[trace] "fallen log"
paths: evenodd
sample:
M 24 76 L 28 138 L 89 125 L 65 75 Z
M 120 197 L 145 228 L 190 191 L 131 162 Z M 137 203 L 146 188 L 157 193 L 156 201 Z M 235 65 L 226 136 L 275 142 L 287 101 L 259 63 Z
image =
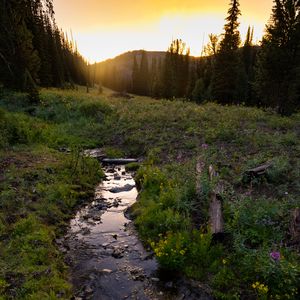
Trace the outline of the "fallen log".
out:
M 130 163 L 134 162 L 138 162 L 138 160 L 137 159 L 127 158 L 121 158 L 115 159 L 105 158 L 101 160 L 102 162 L 102 163 L 106 164 L 110 164 L 121 165 Z
M 272 162 L 267 162 L 269 163 L 266 163 L 257 167 L 250 169 L 245 172 L 246 174 L 253 177 L 258 176 L 265 174 L 268 168 L 272 166 Z

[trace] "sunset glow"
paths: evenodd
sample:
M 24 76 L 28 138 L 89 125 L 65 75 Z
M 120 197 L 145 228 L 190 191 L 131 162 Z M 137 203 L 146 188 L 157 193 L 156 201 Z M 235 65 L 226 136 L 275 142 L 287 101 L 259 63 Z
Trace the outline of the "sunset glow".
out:
M 214 0 L 210 1 L 196 0 L 188 0 L 184 1 L 172 0 L 162 2 L 157 0 L 113 0 L 109 1 L 89 0 L 54 0 L 57 24 L 69 33 L 72 28 L 74 38 L 77 42 L 79 51 L 91 62 L 107 59 L 127 51 L 141 49 L 163 51 L 167 49 L 173 38 L 181 38 L 191 49 L 191 55 L 199 56 L 203 47 L 207 42 L 207 37 L 209 33 L 221 34 L 228 7 L 228 1 Z M 243 38 L 248 26 L 254 26 L 254 40 L 259 42 L 271 12 L 272 0 L 240 0 L 242 15 L 240 19 L 240 31 Z

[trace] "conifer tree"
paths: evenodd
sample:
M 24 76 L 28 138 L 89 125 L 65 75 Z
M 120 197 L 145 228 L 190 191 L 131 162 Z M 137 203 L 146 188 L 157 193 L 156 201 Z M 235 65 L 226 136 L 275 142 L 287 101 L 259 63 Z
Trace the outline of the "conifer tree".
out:
M 239 0 L 230 0 L 230 7 L 228 11 L 228 15 L 226 19 L 227 22 L 224 27 L 225 33 L 223 34 L 223 38 L 220 43 L 220 47 L 217 53 L 216 58 L 213 80 L 212 85 L 212 90 L 214 98 L 221 103 L 229 103 L 238 102 L 236 92 L 238 88 L 238 73 L 241 66 L 240 59 L 238 53 L 238 48 L 240 44 L 240 34 L 238 30 L 239 23 L 238 18 L 241 13 L 239 7 Z
M 299 33 L 300 13 L 300 6 L 299 1 L 291 0 L 274 0 L 274 4 L 271 19 L 269 23 L 266 27 L 266 33 L 262 41 L 261 49 L 258 56 L 258 60 L 255 77 L 255 88 L 263 105 L 276 107 L 281 114 L 290 114 L 296 109 L 300 107 L 300 54 L 300 37 Z
M 139 65 L 138 67 L 136 56 L 134 55 L 133 67 L 132 72 L 132 92 L 134 93 L 138 93 L 139 87 L 138 88 L 139 82 Z
M 30 92 L 34 96 L 38 84 L 46 87 L 51 86 L 63 87 L 65 82 L 85 84 L 87 77 L 87 65 L 83 58 L 74 47 L 74 43 L 65 39 L 63 34 L 57 27 L 55 23 L 52 0 L 12 0 L 10 1 L 0 0 L 0 83 L 7 87 Z
M 190 51 L 182 41 L 178 39 L 177 40 L 173 40 L 166 54 L 164 64 L 163 76 L 162 80 L 163 90 L 163 97 L 169 98 L 178 97 L 186 97 L 188 92 L 189 74 L 189 67 L 190 59 L 189 57 Z
M 139 78 L 139 94 L 144 95 L 149 95 L 149 67 L 148 63 L 147 52 L 146 51 L 142 51 L 141 64 L 140 63 Z

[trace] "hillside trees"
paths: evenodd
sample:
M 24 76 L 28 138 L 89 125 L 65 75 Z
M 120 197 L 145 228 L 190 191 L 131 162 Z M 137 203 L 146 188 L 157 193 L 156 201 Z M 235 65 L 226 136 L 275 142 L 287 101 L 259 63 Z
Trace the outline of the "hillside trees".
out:
M 258 56 L 258 62 L 256 70 L 255 88 L 261 100 L 263 105 L 277 107 L 279 113 L 284 114 L 291 114 L 295 109 L 300 107 L 300 32 L 300 2 L 295 0 L 274 0 L 274 4 L 271 19 L 269 23 L 266 27 L 266 33 L 262 41 L 261 49 Z
M 7 87 L 19 90 L 30 91 L 38 85 L 47 87 L 52 86 L 63 87 L 66 82 L 84 84 L 87 80 L 87 64 L 77 50 L 73 41 L 69 41 L 67 37 L 59 30 L 55 22 L 52 0 L 10 0 L 12 1 L 0 0 L 0 7 L 0 83 Z
M 189 48 L 187 48 L 185 43 L 181 39 L 177 39 L 172 41 L 165 58 L 162 79 L 162 96 L 166 98 L 181 97 L 185 97 L 187 96 L 189 80 L 189 72 L 190 60 L 189 56 L 190 52 Z
M 150 81 L 151 77 L 151 73 L 149 70 L 149 65 L 146 51 L 142 51 L 140 64 L 139 66 L 137 61 L 136 56 L 134 56 L 132 74 L 132 92 L 141 95 L 148 96 L 150 93 L 150 89 L 151 85 Z

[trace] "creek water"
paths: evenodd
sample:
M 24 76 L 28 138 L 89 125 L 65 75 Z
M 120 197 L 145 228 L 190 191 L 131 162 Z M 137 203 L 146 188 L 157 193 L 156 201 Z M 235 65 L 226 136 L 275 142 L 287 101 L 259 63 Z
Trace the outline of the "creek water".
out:
M 136 201 L 138 193 L 131 173 L 126 172 L 124 166 L 109 166 L 104 169 L 106 178 L 96 189 L 94 200 L 80 209 L 71 221 L 68 232 L 61 243 L 61 247 L 71 271 L 71 279 L 74 289 L 74 300 L 88 299 L 103 300 L 140 299 L 170 299 L 174 300 L 191 299 L 210 299 L 198 286 L 194 286 L 174 276 L 166 276 L 159 271 L 158 265 L 153 255 L 144 248 L 138 237 L 131 220 L 126 217 L 126 210 Z

